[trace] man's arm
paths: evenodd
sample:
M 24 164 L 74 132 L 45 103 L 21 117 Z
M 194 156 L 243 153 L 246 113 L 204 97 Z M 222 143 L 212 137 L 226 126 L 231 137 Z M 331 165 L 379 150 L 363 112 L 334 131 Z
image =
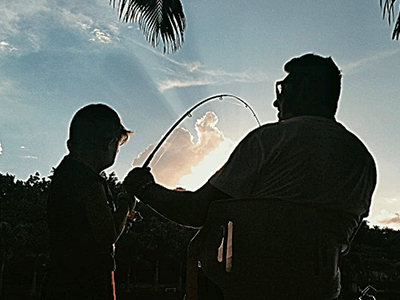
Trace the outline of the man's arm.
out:
M 117 235 L 116 241 L 118 240 L 122 233 L 126 224 L 128 216 L 132 208 L 130 202 L 132 202 L 128 199 L 129 195 L 121 195 L 121 193 L 118 197 L 118 206 L 116 210 L 113 214 L 114 223 Z
M 107 199 L 104 187 L 101 183 L 96 182 L 87 188 L 85 195 L 87 216 L 90 228 L 95 241 L 101 246 L 108 247 L 117 241 L 118 238 L 124 227 L 129 211 L 129 205 L 127 201 L 122 201 L 116 212 L 112 214 L 107 204 Z
M 197 227 L 201 227 L 205 222 L 209 206 L 212 201 L 231 198 L 231 197 L 213 186 L 209 183 L 207 183 L 195 192 L 187 191 L 177 191 L 168 189 L 155 183 L 152 176 L 148 170 L 140 168 L 136 168 L 124 179 L 124 186 L 126 190 L 135 195 L 143 202 L 147 204 L 160 214 L 169 219 L 180 224 Z

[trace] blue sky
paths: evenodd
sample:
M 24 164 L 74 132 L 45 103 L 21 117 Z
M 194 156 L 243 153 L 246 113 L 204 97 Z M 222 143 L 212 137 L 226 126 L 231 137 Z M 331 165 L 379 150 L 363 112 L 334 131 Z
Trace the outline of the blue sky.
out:
M 285 76 L 282 66 L 291 58 L 310 52 L 332 57 L 343 72 L 342 93 L 337 119 L 364 141 L 374 156 L 378 165 L 379 181 L 369 219 L 371 223 L 400 228 L 400 177 L 399 100 L 400 42 L 391 40 L 392 27 L 383 19 L 378 1 L 293 1 L 182 0 L 188 23 L 183 48 L 171 55 L 163 55 L 161 48 L 151 49 L 136 24 L 119 23 L 117 12 L 110 7 L 107 0 L 76 0 L 72 1 L 38 0 L 34 1 L 0 1 L 0 131 L 0 172 L 12 174 L 24 180 L 36 172 L 46 177 L 65 154 L 69 123 L 76 110 L 89 103 L 98 102 L 106 103 L 118 111 L 125 125 L 137 132 L 120 151 L 115 166 L 106 171 L 115 171 L 120 179 L 130 170 L 132 161 L 158 140 L 183 113 L 196 103 L 215 94 L 226 93 L 233 94 L 245 100 L 255 111 L 262 123 L 277 121 L 276 112 L 271 104 L 274 99 L 274 83 Z M 163 174 L 177 174 L 170 185 L 180 184 L 192 188 L 183 177 L 202 168 L 201 164 L 214 167 L 200 173 L 200 182 L 223 164 L 227 154 L 242 136 L 257 125 L 249 110 L 230 98 L 225 101 L 212 101 L 204 105 L 182 124 L 182 135 L 170 142 L 162 157 L 153 168 L 162 179 Z M 215 138 L 221 141 L 224 155 L 211 142 Z

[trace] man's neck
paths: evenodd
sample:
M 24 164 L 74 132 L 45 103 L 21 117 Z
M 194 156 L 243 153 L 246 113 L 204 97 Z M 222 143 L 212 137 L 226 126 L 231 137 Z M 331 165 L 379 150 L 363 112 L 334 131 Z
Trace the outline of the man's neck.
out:
M 308 112 L 304 113 L 290 113 L 286 115 L 285 114 L 285 118 L 281 120 L 287 120 L 295 117 L 306 116 L 311 116 L 327 118 L 332 120 L 336 120 L 334 115 L 333 117 L 332 114 L 328 113 L 320 112 Z
M 76 152 L 74 151 L 69 154 L 71 158 L 83 164 L 94 171 L 94 172 L 99 173 L 104 169 L 102 168 L 101 168 L 98 162 L 93 155 L 87 154 L 89 153 Z

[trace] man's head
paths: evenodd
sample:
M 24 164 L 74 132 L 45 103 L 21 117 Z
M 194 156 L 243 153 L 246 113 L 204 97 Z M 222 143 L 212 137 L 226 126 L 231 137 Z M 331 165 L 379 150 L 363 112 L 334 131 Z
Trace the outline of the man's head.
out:
M 115 156 L 118 151 L 120 145 L 125 143 L 133 132 L 126 129 L 122 124 L 119 116 L 113 109 L 106 105 L 102 104 L 90 104 L 77 111 L 71 122 L 69 133 L 69 139 L 67 143 L 69 149 L 71 153 L 78 153 L 88 155 L 93 155 L 102 154 L 105 160 L 113 160 L 109 162 L 105 162 L 107 165 L 114 162 Z
M 276 88 L 277 98 L 274 102 L 274 106 L 278 108 L 279 112 L 279 119 L 282 120 L 301 115 L 314 115 L 334 118 L 337 108 L 341 87 L 341 72 L 330 57 L 325 58 L 314 54 L 307 54 L 297 58 L 294 58 L 284 65 L 284 70 L 289 73 L 285 79 L 276 83 Z

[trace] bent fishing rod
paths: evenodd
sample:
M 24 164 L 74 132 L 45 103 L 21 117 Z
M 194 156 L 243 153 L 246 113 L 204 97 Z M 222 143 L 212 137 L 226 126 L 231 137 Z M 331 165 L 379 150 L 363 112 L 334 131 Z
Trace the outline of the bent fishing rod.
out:
M 159 149 L 165 141 L 177 126 L 187 117 L 191 117 L 191 114 L 195 109 L 209 101 L 213 100 L 218 99 L 222 101 L 224 97 L 228 98 L 232 98 L 237 100 L 244 104 L 244 107 L 249 109 L 253 115 L 258 125 L 258 126 L 262 126 L 256 114 L 252 108 L 242 99 L 237 96 L 230 94 L 218 94 L 220 95 L 215 95 L 205 99 L 201 101 L 192 107 L 187 111 L 175 122 L 158 143 L 148 157 L 144 163 L 142 167 L 144 168 L 148 167 L 151 161 Z M 125 234 L 132 225 L 132 222 L 138 222 L 143 219 L 139 212 L 135 212 L 131 217 L 131 221 L 124 229 Z M 139 200 L 135 197 L 135 208 L 137 201 Z
M 151 161 L 152 160 L 156 153 L 165 141 L 177 126 L 187 117 L 192 117 L 191 113 L 197 108 L 205 103 L 210 101 L 213 100 L 218 99 L 222 101 L 225 97 L 233 98 L 239 101 L 244 104 L 245 108 L 248 108 L 251 112 L 256 120 L 258 124 L 258 126 L 262 126 L 257 116 L 252 108 L 242 99 L 237 96 L 230 94 L 218 94 L 220 95 L 215 95 L 205 99 L 201 101 L 192 107 L 181 116 L 171 127 L 166 133 L 153 150 L 148 157 L 142 166 L 143 168 L 148 167 Z

